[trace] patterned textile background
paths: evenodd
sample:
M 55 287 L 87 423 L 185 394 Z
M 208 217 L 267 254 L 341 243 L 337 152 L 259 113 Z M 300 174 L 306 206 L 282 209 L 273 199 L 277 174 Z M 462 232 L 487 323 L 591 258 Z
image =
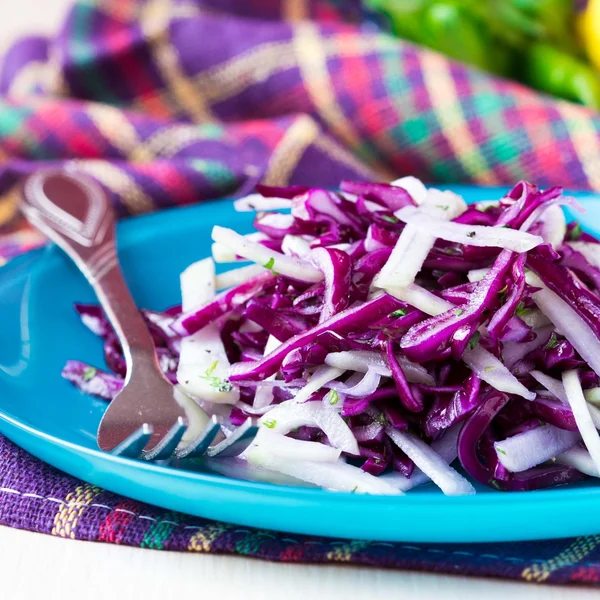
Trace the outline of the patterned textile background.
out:
M 41 165 L 69 163 L 98 179 L 108 190 L 121 217 L 250 191 L 258 181 L 278 185 L 307 183 L 334 187 L 342 178 L 387 179 L 410 173 L 430 181 L 510 184 L 525 178 L 541 185 L 600 190 L 600 116 L 585 108 L 549 98 L 514 83 L 497 79 L 376 31 L 362 16 L 357 0 L 78 0 L 55 38 L 30 37 L 15 44 L 5 56 L 0 82 L 0 263 L 44 241 L 18 218 L 16 181 Z M 0 523 L 64 537 L 133 545 L 158 549 L 234 553 L 285 561 L 343 562 L 442 572 L 507 577 L 536 582 L 600 582 L 600 535 L 567 540 L 510 544 L 460 545 L 401 544 L 332 540 L 255 530 L 170 513 L 98 489 L 53 470 L 0 437 Z

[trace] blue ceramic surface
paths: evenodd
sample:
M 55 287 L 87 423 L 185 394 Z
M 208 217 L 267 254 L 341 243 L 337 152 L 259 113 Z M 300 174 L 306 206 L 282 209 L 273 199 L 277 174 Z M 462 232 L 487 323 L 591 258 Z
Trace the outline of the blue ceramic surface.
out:
M 600 533 L 600 486 L 588 481 L 582 485 L 537 492 L 505 493 L 479 487 L 478 495 L 467 497 L 445 497 L 430 484 L 401 497 L 381 497 L 339 493 L 234 480 L 213 474 L 186 471 L 114 457 L 96 450 L 95 433 L 106 404 L 82 394 L 59 376 L 66 359 L 79 359 L 101 367 L 103 363 L 101 344 L 80 322 L 72 306 L 74 302 L 94 302 L 94 294 L 74 265 L 54 246 L 19 257 L 0 270 L 0 432 L 36 456 L 70 474 L 107 489 L 149 503 L 190 514 L 262 528 L 339 537 L 418 542 L 464 542 L 526 540 Z M 179 302 L 179 273 L 190 263 L 210 254 L 210 231 L 213 224 L 227 225 L 243 233 L 251 229 L 252 214 L 235 212 L 230 201 L 219 201 L 132 219 L 119 224 L 119 254 L 127 280 L 139 305 L 158 310 Z M 600 198 L 587 194 L 576 194 L 588 210 L 580 219 L 588 231 L 600 230 Z M 499 198 L 504 190 L 454 186 L 469 201 Z

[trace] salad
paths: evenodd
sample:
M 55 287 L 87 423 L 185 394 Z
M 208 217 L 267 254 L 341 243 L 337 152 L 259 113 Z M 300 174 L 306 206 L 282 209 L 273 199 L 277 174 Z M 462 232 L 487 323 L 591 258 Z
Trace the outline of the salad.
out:
M 255 211 L 254 232 L 245 236 L 219 225 L 212 229 L 212 256 L 189 266 L 181 275 L 182 304 L 162 312 L 142 311 L 155 342 L 160 365 L 182 398 L 233 427 L 253 418 L 261 425 L 255 441 L 239 459 L 219 459 L 223 470 L 232 463 L 260 471 L 265 479 L 277 482 L 282 475 L 330 490 L 378 494 L 400 494 L 431 481 L 447 495 L 474 494 L 473 481 L 505 491 L 542 489 L 600 476 L 600 242 L 573 223 L 567 225 L 561 204 L 581 211 L 576 201 L 557 188 L 543 190 L 521 181 L 503 198 L 467 206 L 459 194 L 426 187 L 417 178 L 405 177 L 390 184 L 342 181 L 339 191 L 299 187 L 275 188 L 258 185 L 256 193 L 235 201 L 236 211 Z M 117 337 L 99 306 L 76 305 L 81 321 L 103 340 L 107 371 L 69 360 L 62 375 L 84 391 L 110 401 L 122 386 L 126 366 Z M 216 276 L 215 263 L 242 263 Z

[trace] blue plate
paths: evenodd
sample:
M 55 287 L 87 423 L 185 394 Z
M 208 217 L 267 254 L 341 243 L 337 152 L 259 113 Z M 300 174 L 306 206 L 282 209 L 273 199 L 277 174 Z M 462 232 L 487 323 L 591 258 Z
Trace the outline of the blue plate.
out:
M 235 480 L 212 474 L 179 470 L 173 468 L 114 457 L 96 450 L 95 434 L 106 404 L 82 394 L 59 376 L 66 359 L 79 359 L 100 366 L 104 364 L 99 340 L 82 326 L 73 308 L 73 302 L 94 302 L 94 294 L 74 265 L 54 246 L 19 257 L 0 270 L 0 432 L 34 455 L 72 475 L 109 490 L 156 505 L 194 515 L 251 526 L 307 534 L 392 541 L 433 542 L 469 542 L 525 540 L 600 533 L 600 487 L 591 483 L 539 492 L 503 493 L 480 487 L 476 496 L 447 498 L 429 485 L 401 497 L 382 497 L 340 493 Z M 251 229 L 252 214 L 234 212 L 231 202 L 220 201 L 128 220 L 119 224 L 119 254 L 127 280 L 139 305 L 159 310 L 180 301 L 179 273 L 192 262 L 209 255 L 211 226 L 222 223 L 244 233 Z M 577 194 L 588 210 L 581 220 L 592 232 L 600 221 L 600 199 L 586 194 Z M 498 199 L 505 190 L 461 187 L 453 188 L 470 200 Z

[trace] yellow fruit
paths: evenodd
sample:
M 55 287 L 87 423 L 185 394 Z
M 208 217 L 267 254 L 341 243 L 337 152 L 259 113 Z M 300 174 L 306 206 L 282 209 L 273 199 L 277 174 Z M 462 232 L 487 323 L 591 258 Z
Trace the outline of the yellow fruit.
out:
M 589 0 L 586 9 L 577 19 L 577 29 L 589 59 L 596 68 L 600 70 L 600 0 Z

